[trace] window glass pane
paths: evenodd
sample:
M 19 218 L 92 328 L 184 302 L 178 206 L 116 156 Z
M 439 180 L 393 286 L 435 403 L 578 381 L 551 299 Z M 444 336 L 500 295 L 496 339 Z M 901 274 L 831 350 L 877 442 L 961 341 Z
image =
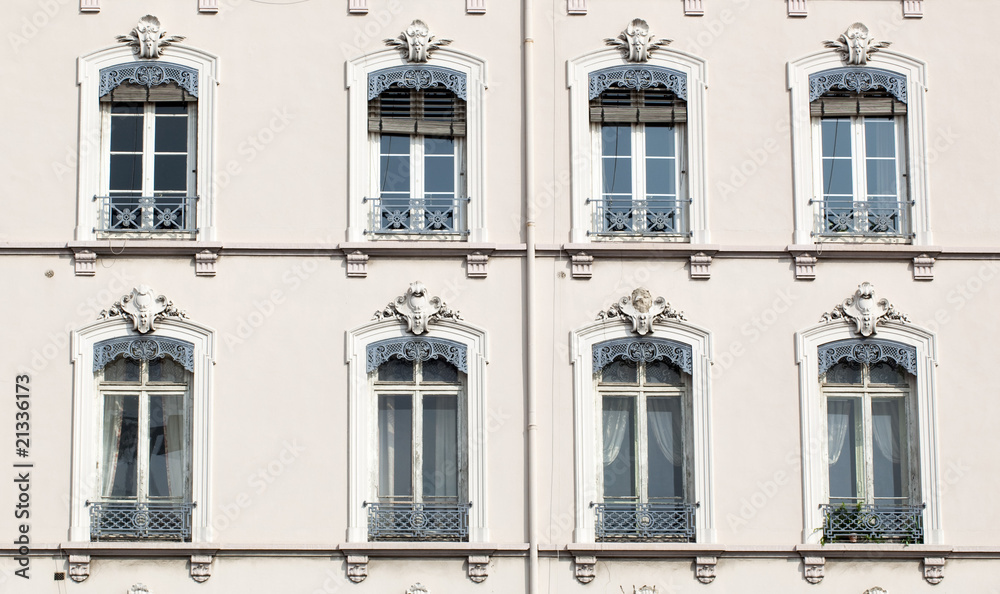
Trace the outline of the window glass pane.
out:
M 131 190 L 141 192 L 142 188 L 143 178 L 142 155 L 126 155 L 115 154 L 110 156 L 110 190 Z
M 184 102 L 155 102 L 155 112 L 157 115 L 166 114 L 187 114 L 188 108 L 188 103 Z
M 833 366 L 826 372 L 826 381 L 829 383 L 852 384 L 860 384 L 862 380 L 860 363 L 852 362 L 844 362 Z
M 821 121 L 822 139 L 822 153 L 823 157 L 852 157 L 851 129 L 851 123 L 849 118 L 826 118 Z
M 187 152 L 187 136 L 188 122 L 186 117 L 176 116 L 163 116 L 156 117 L 155 128 L 155 152 Z
M 828 425 L 829 485 L 831 503 L 853 501 L 860 496 L 858 485 L 859 456 L 861 449 L 859 441 L 861 417 L 859 409 L 860 399 L 846 398 L 827 398 Z
M 668 361 L 660 360 L 646 363 L 645 368 L 645 379 L 647 384 L 666 384 L 680 386 L 682 383 L 681 369 Z
M 125 116 L 113 115 L 111 119 L 111 126 L 110 149 L 113 152 L 142 152 L 143 148 L 143 120 L 142 116 Z
M 676 195 L 676 176 L 675 165 L 676 161 L 673 159 L 655 158 L 646 158 L 646 195 L 666 195 L 672 197 Z
M 457 398 L 453 396 L 424 396 L 423 401 L 423 498 L 458 498 L 458 445 Z
M 412 441 L 412 403 L 410 394 L 399 396 L 380 396 L 378 416 L 379 438 L 379 479 L 378 492 L 380 497 L 407 497 L 412 495 L 411 481 Z
M 442 359 L 430 359 L 422 363 L 422 380 L 426 382 L 436 382 L 457 383 L 458 379 L 458 369 L 453 365 Z
M 684 498 L 683 471 L 684 467 L 683 424 L 680 397 L 656 397 L 647 399 L 647 443 L 649 463 L 648 470 L 648 495 L 651 500 L 655 498 Z
M 102 494 L 106 497 L 136 497 L 138 482 L 138 441 L 139 437 L 138 410 L 138 396 L 106 396 L 103 424 L 103 454 L 102 458 L 103 480 Z
M 894 159 L 896 155 L 895 144 L 896 140 L 895 127 L 895 121 L 891 118 L 865 118 L 865 136 L 866 156 L 870 158 L 874 157 L 889 158 Z
M 154 161 L 154 191 L 186 191 L 187 187 L 187 155 L 156 155 Z
M 906 452 L 908 447 L 905 426 L 904 398 L 880 398 L 872 400 L 872 426 L 874 489 L 875 502 L 905 504 L 908 499 L 908 464 L 906 458 Z
M 383 155 L 380 159 L 380 182 L 379 186 L 381 192 L 405 193 L 409 195 L 410 187 L 410 156 L 387 156 Z
M 606 157 L 602 159 L 603 165 L 603 192 L 606 194 L 624 194 L 631 195 L 632 191 L 632 182 L 631 161 L 629 158 L 613 157 Z
M 144 103 L 138 103 L 112 102 L 111 113 L 114 114 L 137 114 L 141 116 L 144 110 Z
M 602 156 L 624 156 L 626 157 L 631 155 L 631 125 L 620 126 L 604 125 L 601 130 L 602 138 Z
M 148 362 L 148 380 L 152 382 L 159 382 L 182 383 L 186 380 L 184 367 L 180 364 L 167 357 L 162 359 L 155 359 Z
M 140 366 L 138 361 L 123 357 L 119 357 L 104 367 L 104 377 L 105 381 L 118 382 L 140 382 Z
M 426 156 L 424 160 L 425 162 L 425 193 L 453 193 L 455 189 L 455 160 L 453 156 Z
M 676 155 L 675 141 L 675 128 L 672 126 L 659 126 L 647 124 L 645 128 L 646 152 L 646 156 L 673 157 Z
M 870 379 L 871 383 L 884 384 L 905 384 L 906 380 L 903 370 L 899 367 L 891 363 L 883 362 L 874 364 L 870 368 Z
M 410 151 L 410 137 L 406 135 L 390 134 L 382 134 L 380 137 L 380 153 L 384 155 L 409 155 Z
M 453 138 L 439 137 L 426 137 L 424 140 L 424 146 L 425 154 L 430 155 L 455 155 L 455 142 Z
M 603 415 L 602 436 L 604 495 L 605 499 L 636 498 L 635 437 L 634 398 L 605 396 L 603 400 Z
M 638 383 L 638 368 L 636 364 L 632 362 L 624 360 L 617 360 L 605 366 L 602 370 L 602 376 L 601 381 L 608 383 Z
M 150 396 L 149 409 L 149 477 L 148 493 L 150 497 L 184 497 L 186 493 L 185 482 L 187 476 L 186 433 L 183 398 L 179 394 L 169 396 Z
M 378 381 L 403 382 L 412 382 L 414 378 L 413 369 L 413 362 L 398 358 L 392 358 L 381 364 L 378 369 Z
M 869 195 L 895 196 L 897 191 L 897 183 L 896 164 L 895 160 L 875 159 L 869 159 L 866 164 L 867 168 L 867 191 Z
M 823 164 L 823 193 L 826 195 L 836 194 L 841 195 L 853 195 L 853 178 L 852 161 L 843 159 L 824 159 Z

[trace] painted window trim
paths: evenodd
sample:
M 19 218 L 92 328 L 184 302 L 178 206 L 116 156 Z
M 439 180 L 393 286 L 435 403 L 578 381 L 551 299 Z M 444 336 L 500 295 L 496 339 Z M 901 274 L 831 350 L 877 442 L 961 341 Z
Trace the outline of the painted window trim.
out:
M 388 340 L 415 338 L 396 320 L 384 320 L 366 324 L 347 333 L 346 362 L 349 368 L 349 489 L 348 498 L 349 508 L 347 541 L 351 543 L 368 543 L 367 510 L 363 503 L 377 500 L 372 479 L 372 469 L 377 467 L 376 446 L 368 441 L 375 439 L 377 422 L 371 404 L 374 394 L 372 375 L 368 371 L 368 346 Z M 469 543 L 490 542 L 488 522 L 486 436 L 487 419 L 486 388 L 487 343 L 485 330 L 460 322 L 441 320 L 432 327 L 430 340 L 449 341 L 465 349 L 467 365 L 466 378 L 466 413 L 468 474 L 467 479 L 469 501 L 472 505 L 469 511 Z
M 605 342 L 623 339 L 634 340 L 639 338 L 617 319 L 589 324 L 571 334 L 571 361 L 573 365 L 574 384 L 575 516 L 574 543 L 595 543 L 595 515 L 590 503 L 603 500 L 603 494 L 599 492 L 598 471 L 602 457 L 599 434 L 600 419 L 597 413 L 600 395 L 594 373 L 594 346 Z M 672 321 L 655 325 L 655 338 L 668 340 L 691 349 L 692 370 L 690 388 L 692 432 L 693 487 L 694 501 L 700 504 L 695 513 L 696 543 L 703 544 L 716 542 L 715 513 L 712 475 L 711 426 L 711 395 L 710 382 L 712 359 L 711 334 L 705 329 L 683 322 Z
M 570 93 L 570 161 L 572 173 L 571 200 L 571 243 L 589 243 L 594 240 L 587 233 L 592 227 L 591 207 L 587 202 L 593 192 L 595 171 L 592 158 L 595 144 L 592 137 L 589 111 L 590 89 L 590 75 L 604 69 L 625 65 L 619 51 L 612 48 L 603 48 L 571 60 L 567 64 L 567 83 Z M 660 50 L 650 57 L 648 65 L 677 71 L 685 75 L 687 82 L 686 154 L 682 160 L 687 164 L 687 198 L 691 199 L 689 221 L 692 243 L 701 244 L 710 242 L 708 219 L 708 189 L 706 163 L 707 124 L 706 119 L 707 72 L 705 60 L 691 54 L 667 47 Z
M 135 332 L 130 322 L 119 318 L 99 321 L 72 332 L 73 389 L 73 443 L 70 513 L 70 539 L 75 542 L 90 541 L 90 516 L 85 502 L 96 499 L 101 480 L 94 465 L 100 454 L 100 395 L 94 371 L 96 346 L 104 341 L 146 337 Z M 157 321 L 156 338 L 193 344 L 191 395 L 191 498 L 196 505 L 192 512 L 192 543 L 213 542 L 214 536 L 211 520 L 210 479 L 212 475 L 211 443 L 212 407 L 212 376 L 215 357 L 215 331 L 209 328 L 186 320 L 167 318 Z
M 403 60 L 397 50 L 385 49 L 358 57 L 346 63 L 346 82 L 349 98 L 348 114 L 349 157 L 348 241 L 363 242 L 372 240 L 372 234 L 366 234 L 370 220 L 370 205 L 363 202 L 370 190 L 373 167 L 371 161 L 372 150 L 369 145 L 368 114 L 369 75 L 380 70 L 403 66 L 424 67 L 424 65 L 410 65 Z M 466 107 L 467 129 L 465 140 L 465 193 L 470 199 L 467 206 L 468 242 L 477 243 L 487 241 L 486 216 L 486 176 L 484 103 L 486 86 L 486 63 L 479 58 L 450 48 L 441 48 L 433 56 L 431 67 L 453 71 L 463 76 L 466 82 Z M 434 241 L 436 237 L 432 234 L 418 241 Z
M 802 542 L 806 544 L 819 544 L 822 536 L 823 513 L 819 506 L 827 503 L 828 481 L 826 420 L 823 416 L 823 395 L 819 374 L 819 348 L 830 343 L 857 338 L 852 326 L 838 322 L 813 326 L 796 334 L 796 356 L 799 369 L 799 382 L 802 435 L 803 525 Z M 943 544 L 937 421 L 936 369 L 937 361 L 936 334 L 913 325 L 890 322 L 879 326 L 878 339 L 914 348 L 916 354 L 915 395 L 917 432 L 920 458 L 917 463 L 920 485 L 916 491 L 925 505 L 925 531 L 924 544 Z
M 838 53 L 828 50 L 814 53 L 789 63 L 787 67 L 787 85 L 790 92 L 792 111 L 791 123 L 793 179 L 794 243 L 800 245 L 816 243 L 813 212 L 814 208 L 810 201 L 815 195 L 815 164 L 819 157 L 814 153 L 813 124 L 809 106 L 811 91 L 810 77 L 827 70 L 843 69 L 844 65 Z M 920 60 L 889 50 L 882 50 L 870 58 L 868 69 L 876 69 L 905 77 L 907 102 L 905 155 L 899 155 L 905 160 L 909 183 L 905 199 L 913 201 L 910 222 L 913 245 L 933 245 L 930 221 L 930 202 L 928 176 L 927 122 L 925 100 L 927 87 L 926 64 Z M 861 70 L 866 67 L 851 68 Z
M 197 77 L 197 141 L 196 156 L 197 178 L 195 193 L 199 198 L 196 207 L 197 241 L 212 241 L 216 239 L 214 165 L 216 111 L 217 107 L 216 88 L 219 82 L 219 66 L 217 57 L 202 50 L 185 45 L 175 45 L 168 48 L 169 55 L 162 60 L 140 60 L 135 57 L 128 46 L 120 45 L 89 53 L 78 58 L 77 81 L 80 88 L 80 107 L 78 191 L 78 212 L 75 239 L 79 241 L 95 240 L 99 205 L 94 200 L 94 195 L 100 195 L 104 157 L 102 153 L 102 111 L 100 105 L 101 70 L 132 63 L 165 64 L 176 65 L 196 71 Z

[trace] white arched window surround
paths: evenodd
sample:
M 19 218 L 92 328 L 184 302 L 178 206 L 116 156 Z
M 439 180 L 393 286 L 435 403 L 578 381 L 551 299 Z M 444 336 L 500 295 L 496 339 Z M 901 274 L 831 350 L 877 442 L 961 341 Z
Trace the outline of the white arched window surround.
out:
M 800 405 L 802 432 L 803 524 L 802 543 L 819 544 L 822 536 L 823 513 L 819 506 L 828 502 L 828 460 L 827 422 L 823 415 L 822 396 L 819 372 L 819 348 L 826 344 L 840 340 L 860 338 L 852 325 L 840 322 L 817 325 L 796 334 L 797 363 L 799 367 Z M 936 336 L 927 330 L 907 324 L 888 322 L 880 325 L 874 338 L 913 347 L 916 351 L 916 386 L 917 434 L 919 442 L 919 492 L 925 508 L 924 544 L 943 544 L 939 479 L 935 373 L 937 357 Z
M 612 48 L 599 49 L 567 62 L 567 82 L 570 92 L 570 129 L 572 182 L 571 191 L 571 243 L 586 243 L 591 241 L 587 231 L 592 231 L 592 215 L 587 200 L 593 198 L 594 176 L 600 173 L 594 166 L 594 148 L 589 111 L 589 75 L 595 71 L 617 66 L 646 66 L 663 67 L 683 73 L 687 80 L 687 118 L 686 129 L 687 197 L 691 199 L 689 217 L 692 244 L 709 243 L 706 156 L 706 110 L 707 74 L 705 60 L 685 52 L 667 47 L 658 49 L 645 64 L 630 64 L 624 61 L 619 50 Z
M 362 242 L 371 238 L 365 233 L 370 223 L 370 208 L 362 201 L 370 194 L 372 168 L 368 126 L 368 75 L 379 70 L 402 66 L 420 67 L 424 64 L 410 64 L 401 57 L 399 50 L 385 49 L 350 60 L 346 66 L 346 81 L 349 97 L 349 158 L 348 242 Z M 485 150 L 484 134 L 485 130 L 484 107 L 486 84 L 486 63 L 482 59 L 454 49 L 443 47 L 437 50 L 426 65 L 456 71 L 466 77 L 466 108 L 467 128 L 465 140 L 465 191 L 470 200 L 467 213 L 469 230 L 468 241 L 472 243 L 487 241 L 486 219 Z M 432 235 L 426 239 L 434 240 Z
M 346 353 L 349 370 L 349 511 L 348 543 L 363 543 L 368 541 L 367 511 L 363 503 L 377 500 L 372 479 L 372 469 L 377 468 L 377 428 L 371 405 L 373 394 L 372 377 L 367 368 L 367 346 L 386 340 L 404 338 L 420 339 L 407 331 L 405 325 L 394 319 L 372 322 L 348 332 Z M 451 341 L 465 347 L 467 360 L 466 387 L 466 412 L 468 474 L 467 478 L 469 502 L 469 543 L 489 542 L 486 481 L 486 384 L 487 348 L 485 331 L 474 326 L 450 320 L 437 320 L 428 330 L 426 337 Z
M 598 473 L 603 466 L 600 433 L 601 419 L 598 413 L 600 405 L 595 377 L 593 349 L 595 345 L 611 340 L 640 338 L 622 320 L 616 318 L 589 325 L 573 332 L 571 336 L 571 361 L 574 367 L 575 491 L 576 516 L 574 541 L 578 543 L 595 543 L 595 513 L 591 503 L 600 500 Z M 694 501 L 700 504 L 695 513 L 696 543 L 714 543 L 716 539 L 712 468 L 710 415 L 711 407 L 710 377 L 712 361 L 711 335 L 708 331 L 688 323 L 672 320 L 655 324 L 652 338 L 670 340 L 690 347 L 692 354 L 692 369 L 691 380 L 694 493 Z
M 911 220 L 914 245 L 931 245 L 933 241 L 930 224 L 928 174 L 927 125 L 925 98 L 927 88 L 926 63 L 894 51 L 882 49 L 869 58 L 868 66 L 856 66 L 860 71 L 870 67 L 889 71 L 906 77 L 907 105 L 907 127 L 905 153 L 908 177 L 908 199 L 913 201 Z M 794 214 L 795 224 L 794 243 L 798 245 L 815 243 L 813 207 L 809 201 L 815 197 L 814 162 L 818 157 L 814 155 L 810 110 L 810 76 L 826 70 L 846 67 L 838 53 L 830 49 L 812 54 L 788 64 L 787 79 L 791 102 L 791 122 L 793 170 Z
M 80 88 L 80 119 L 78 187 L 78 209 L 76 241 L 96 240 L 95 229 L 98 219 L 98 206 L 93 197 L 101 194 L 102 146 L 102 120 L 99 96 L 101 68 L 134 63 L 172 63 L 194 69 L 198 74 L 196 163 L 197 179 L 195 190 L 198 197 L 196 208 L 197 241 L 215 241 L 214 135 L 216 103 L 216 87 L 219 81 L 218 57 L 201 50 L 182 44 L 168 47 L 161 58 L 154 60 L 138 59 L 127 45 L 120 44 L 82 56 L 78 60 L 78 84 Z
M 102 413 L 99 403 L 98 385 L 94 373 L 95 345 L 105 340 L 127 338 L 168 338 L 182 341 L 193 345 L 191 444 L 191 496 L 195 506 L 192 511 L 192 543 L 211 542 L 214 538 L 211 522 L 210 480 L 211 474 L 211 390 L 215 351 L 214 330 L 184 319 L 168 318 L 158 320 L 152 334 L 140 334 L 134 331 L 132 323 L 121 318 L 99 320 L 76 331 L 72 335 L 73 389 L 73 476 L 71 484 L 71 540 L 75 542 L 90 541 L 90 519 L 86 501 L 97 499 L 101 483 L 95 466 L 100 453 L 99 421 Z

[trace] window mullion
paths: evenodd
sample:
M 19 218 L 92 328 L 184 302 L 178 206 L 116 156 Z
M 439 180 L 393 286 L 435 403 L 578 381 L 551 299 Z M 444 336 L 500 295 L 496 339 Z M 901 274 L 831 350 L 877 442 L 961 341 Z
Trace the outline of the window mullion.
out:
M 144 105 L 144 127 L 145 133 L 143 145 L 143 156 L 144 178 L 142 196 L 154 196 L 154 190 L 155 145 L 155 103 L 147 101 Z M 142 217 L 146 218 L 146 213 L 144 212 Z
M 645 144 L 645 124 L 633 124 L 631 153 L 632 157 L 633 198 L 632 224 L 634 232 L 645 232 L 646 209 L 639 207 L 645 203 L 646 197 L 645 179 L 646 157 L 644 148 Z
M 148 502 L 148 484 L 149 436 L 149 393 L 142 389 L 139 393 L 139 412 L 137 455 L 137 497 L 140 502 Z
M 874 504 L 874 481 L 873 444 L 872 400 L 868 385 L 867 367 L 863 367 L 864 387 L 862 398 L 863 420 L 863 429 L 862 434 L 864 442 L 863 450 L 864 460 L 863 464 L 864 472 L 864 482 L 863 501 L 867 504 Z
M 411 487 L 413 502 L 418 503 L 423 501 L 422 484 L 423 458 L 423 393 L 418 384 L 413 391 L 411 411 L 412 413 L 413 458 L 411 472 Z
M 638 468 L 637 478 L 639 482 L 637 493 L 639 502 L 649 503 L 648 491 L 649 477 L 648 445 L 646 437 L 648 436 L 646 394 L 641 388 L 636 394 L 636 434 L 634 438 L 637 444 L 636 453 Z

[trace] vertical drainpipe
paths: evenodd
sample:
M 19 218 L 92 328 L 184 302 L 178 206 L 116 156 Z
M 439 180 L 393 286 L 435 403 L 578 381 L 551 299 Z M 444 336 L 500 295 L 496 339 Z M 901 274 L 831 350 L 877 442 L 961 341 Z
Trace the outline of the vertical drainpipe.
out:
M 534 162 L 533 139 L 534 126 L 533 93 L 533 0 L 522 0 L 523 52 L 522 84 L 524 119 L 523 143 L 524 201 L 526 257 L 525 273 L 526 407 L 527 517 L 529 544 L 528 577 L 528 594 L 538 594 L 538 578 L 537 457 L 536 379 L 535 310 L 535 226 L 533 201 L 534 193 Z

